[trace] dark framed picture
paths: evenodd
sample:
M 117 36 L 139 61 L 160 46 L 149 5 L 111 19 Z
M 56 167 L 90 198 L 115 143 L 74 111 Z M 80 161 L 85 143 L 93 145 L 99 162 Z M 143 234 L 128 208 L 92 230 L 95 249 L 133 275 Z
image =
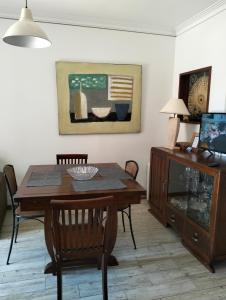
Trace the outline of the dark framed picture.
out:
M 208 112 L 209 100 L 210 87 L 211 79 L 211 73 L 212 67 L 210 66 L 200 69 L 194 70 L 184 73 L 180 74 L 179 81 L 179 92 L 178 94 L 179 98 L 183 99 L 190 113 L 190 116 L 181 116 L 181 121 L 192 123 L 200 123 L 201 119 L 201 114 Z

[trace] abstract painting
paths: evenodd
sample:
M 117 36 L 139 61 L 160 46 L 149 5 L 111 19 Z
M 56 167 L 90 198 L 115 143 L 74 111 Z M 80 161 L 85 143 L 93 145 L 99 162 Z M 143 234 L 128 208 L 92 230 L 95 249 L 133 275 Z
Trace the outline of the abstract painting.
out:
M 60 134 L 78 134 L 101 133 L 115 133 L 140 132 L 141 93 L 141 65 L 136 65 L 83 63 L 71 62 L 61 62 L 56 62 L 58 102 L 59 130 Z

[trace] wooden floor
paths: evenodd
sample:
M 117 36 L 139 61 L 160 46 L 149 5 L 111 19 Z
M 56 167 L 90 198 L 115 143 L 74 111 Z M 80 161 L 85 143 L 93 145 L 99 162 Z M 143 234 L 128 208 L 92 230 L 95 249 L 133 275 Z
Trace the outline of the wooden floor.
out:
M 138 249 L 134 251 L 128 226 L 125 234 L 123 231 L 120 217 L 117 242 L 114 252 L 120 263 L 118 267 L 109 267 L 109 300 L 148 300 L 155 299 L 174 300 L 178 299 L 189 300 L 205 300 L 226 299 L 226 263 L 222 263 L 217 266 L 215 275 L 211 273 L 201 264 L 182 246 L 178 237 L 170 228 L 165 228 L 152 216 L 147 212 L 148 208 L 145 201 L 140 205 L 133 205 L 133 219 L 135 235 Z M 45 264 L 50 261 L 45 246 L 42 226 L 39 222 L 33 221 L 25 222 L 21 227 L 18 238 L 18 243 L 14 245 L 11 257 L 11 264 L 6 267 L 5 263 L 9 245 L 11 229 L 11 214 L 8 212 L 0 237 L 0 300 L 5 299 L 28 300 L 39 299 L 45 300 L 56 299 L 56 277 L 51 275 L 44 275 L 43 271 Z M 88 268 L 78 269 L 65 273 L 63 277 L 63 287 L 64 299 L 102 300 L 101 287 L 101 272 L 94 268 Z

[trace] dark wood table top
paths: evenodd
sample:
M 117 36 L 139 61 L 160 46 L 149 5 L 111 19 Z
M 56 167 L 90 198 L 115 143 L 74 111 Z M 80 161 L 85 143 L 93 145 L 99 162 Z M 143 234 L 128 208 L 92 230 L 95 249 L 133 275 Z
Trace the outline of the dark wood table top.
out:
M 28 169 L 22 182 L 17 191 L 15 195 L 15 200 L 19 201 L 21 205 L 21 209 L 27 210 L 31 209 L 45 209 L 51 199 L 82 199 L 101 196 L 110 195 L 114 195 L 117 201 L 121 203 L 130 199 L 129 203 L 139 203 L 138 196 L 145 195 L 145 191 L 143 187 L 136 181 L 132 179 L 120 179 L 126 186 L 124 189 L 106 190 L 79 192 L 74 190 L 72 184 L 73 179 L 66 171 L 66 166 L 64 171 L 62 171 L 62 184 L 58 186 L 52 186 L 30 187 L 26 186 L 32 172 L 44 172 L 53 171 L 57 169 L 56 165 L 31 165 Z M 116 163 L 97 163 L 95 164 L 90 164 L 99 167 L 103 167 L 107 168 L 118 167 L 120 166 Z M 98 179 L 98 176 L 95 178 Z

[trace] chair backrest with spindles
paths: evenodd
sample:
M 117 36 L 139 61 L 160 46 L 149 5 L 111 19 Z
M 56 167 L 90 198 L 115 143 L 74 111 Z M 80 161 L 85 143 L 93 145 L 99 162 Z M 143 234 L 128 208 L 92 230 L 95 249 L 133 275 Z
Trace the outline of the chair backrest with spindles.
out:
M 15 209 L 15 208 L 17 205 L 18 204 L 14 202 L 14 196 L 17 191 L 17 184 L 15 172 L 13 165 L 8 164 L 6 165 L 5 165 L 3 169 L 3 173 L 5 177 L 6 182 L 10 196 L 12 208 Z
M 88 158 L 88 154 L 56 154 L 56 158 L 57 164 L 87 164 Z
M 116 219 L 117 210 L 113 200 L 113 196 L 109 196 L 100 198 L 77 200 L 52 200 L 51 205 L 52 213 L 51 217 L 53 241 L 53 248 L 55 249 L 56 259 L 76 259 L 88 257 L 92 257 L 95 255 L 100 255 L 109 251 L 109 238 L 113 229 L 113 226 L 117 226 Z

